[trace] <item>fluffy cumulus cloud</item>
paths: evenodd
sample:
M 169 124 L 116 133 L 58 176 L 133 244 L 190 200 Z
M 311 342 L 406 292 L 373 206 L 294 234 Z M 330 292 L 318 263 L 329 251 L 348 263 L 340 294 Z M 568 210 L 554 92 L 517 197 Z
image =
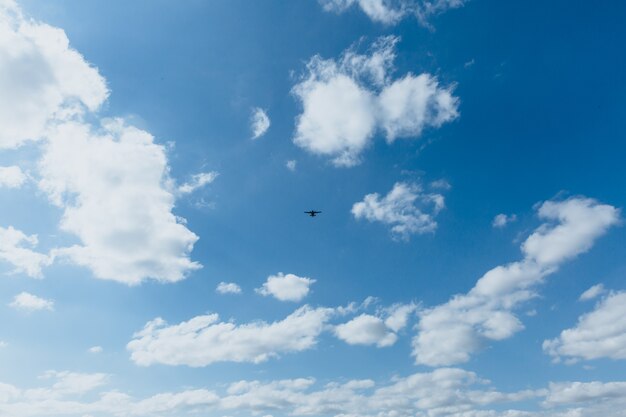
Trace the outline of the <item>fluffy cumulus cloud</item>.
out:
M 251 123 L 252 139 L 258 139 L 266 133 L 269 128 L 271 123 L 269 118 L 266 112 L 262 109 L 257 107 L 253 109 L 250 122 Z
M 461 7 L 469 0 L 319 0 L 324 10 L 332 12 L 341 13 L 353 6 L 357 6 L 363 12 L 373 21 L 389 25 L 396 23 L 406 16 L 414 15 L 424 26 L 429 26 L 428 19 L 432 16 L 443 12 L 447 10 Z
M 378 347 L 386 347 L 395 344 L 398 338 L 397 333 L 407 325 L 410 316 L 418 307 L 414 304 L 398 304 L 387 308 L 375 315 L 365 313 L 358 316 L 345 323 L 335 326 L 334 330 L 335 336 L 351 345 L 375 345 Z
M 183 278 L 186 272 L 196 269 L 200 266 L 191 261 L 188 255 L 198 237 L 177 221 L 173 213 L 174 194 L 165 187 L 168 171 L 166 154 L 163 147 L 154 143 L 154 138 L 147 132 L 124 124 L 121 120 L 108 120 L 97 132 L 84 123 L 69 122 L 57 126 L 50 132 L 39 167 L 42 177 L 39 186 L 49 197 L 51 202 L 64 210 L 60 229 L 79 237 L 81 244 L 55 250 L 56 254 L 91 269 L 96 277 L 114 280 L 128 284 L 137 284 L 147 277 L 163 281 L 177 281 Z
M 28 141 L 39 140 L 42 156 L 33 175 L 42 191 L 48 195 L 51 202 L 62 209 L 60 229 L 78 238 L 79 243 L 73 246 L 53 249 L 51 258 L 34 252 L 27 247 L 36 245 L 36 236 L 28 236 L 12 228 L 0 229 L 0 258 L 14 264 L 16 271 L 33 276 L 41 276 L 41 267 L 56 257 L 90 268 L 96 277 L 132 284 L 151 278 L 161 281 L 176 281 L 200 266 L 188 258 L 197 237 L 183 225 L 184 221 L 172 213 L 176 196 L 189 192 L 214 180 L 216 173 L 201 173 L 177 190 L 169 176 L 169 169 L 164 148 L 156 143 L 149 133 L 127 125 L 121 120 L 103 120 L 93 126 L 85 120 L 99 120 L 96 112 L 109 94 L 104 78 L 76 51 L 71 48 L 63 30 L 24 17 L 14 1 L 0 1 L 0 107 L 0 148 L 16 148 Z M 0 185 L 16 187 L 25 182 L 24 174 L 16 167 L 0 168 Z
M 136 333 L 127 346 L 133 361 L 139 365 L 146 366 L 156 363 L 172 365 L 186 365 L 196 367 L 204 366 L 217 362 L 245 362 L 260 363 L 284 353 L 296 352 L 311 349 L 317 343 L 317 339 L 334 312 L 331 308 L 314 308 L 303 306 L 282 320 L 271 323 L 259 322 L 238 325 L 232 322 L 221 322 L 217 314 L 197 316 L 188 321 L 173 325 L 168 325 L 160 318 L 148 322 L 142 330 Z
M 386 196 L 382 197 L 377 193 L 367 194 L 362 201 L 354 204 L 351 211 L 356 219 L 365 219 L 371 222 L 380 222 L 390 226 L 392 235 L 396 238 L 407 239 L 413 234 L 420 234 L 432 232 L 437 228 L 435 217 L 444 207 L 444 198 L 441 194 L 425 192 L 420 184 L 400 182 L 395 184 L 392 189 Z
M 234 283 L 220 282 L 216 288 L 216 291 L 221 294 L 239 294 L 242 292 L 241 288 L 238 284 Z
M 21 231 L 10 226 L 7 228 L 0 227 L 0 260 L 5 262 L 11 264 L 13 268 L 12 273 L 21 274 L 25 274 L 31 277 L 38 278 L 42 276 L 42 268 L 50 264 L 53 260 L 50 256 L 34 251 L 32 248 L 38 245 L 38 239 L 37 235 L 27 235 Z
M 272 296 L 281 301 L 289 301 L 296 302 L 300 301 L 307 296 L 310 291 L 310 286 L 317 281 L 316 280 L 304 277 L 300 277 L 294 274 L 289 274 L 277 273 L 279 274 L 269 276 L 264 284 L 259 288 L 254 291 L 264 296 Z
M 22 292 L 14 297 L 12 301 L 9 305 L 11 307 L 19 310 L 30 311 L 44 310 L 48 310 L 52 311 L 54 308 L 54 302 L 34 295 L 27 292 Z
M 22 171 L 20 167 L 16 166 L 0 166 L 0 187 L 13 188 L 19 188 L 26 182 L 27 178 L 26 174 Z
M 69 119 L 85 112 L 97 110 L 107 97 L 108 91 L 104 80 L 97 70 L 87 63 L 81 55 L 70 47 L 68 39 L 63 30 L 24 18 L 16 4 L 11 1 L 2 1 L 0 5 L 0 94 L 0 148 L 15 148 L 27 141 L 41 139 L 50 123 Z
M 576 197 L 561 201 L 546 201 L 538 207 L 538 217 L 544 221 L 521 245 L 524 258 L 519 261 L 496 267 L 486 273 L 467 294 L 453 296 L 451 300 L 438 306 L 422 310 L 417 328 L 418 332 L 413 341 L 413 354 L 417 363 L 433 366 L 447 365 L 465 362 L 488 341 L 506 339 L 522 329 L 523 325 L 514 312 L 526 301 L 536 296 L 535 289 L 547 275 L 556 272 L 561 264 L 590 249 L 594 241 L 619 222 L 619 210 L 609 205 L 602 204 L 592 199 L 581 197 Z
M 589 360 L 602 358 L 621 359 L 626 359 L 626 292 L 617 292 L 610 294 L 598 303 L 593 311 L 580 317 L 576 326 L 562 331 L 559 337 L 544 341 L 543 349 L 557 361 L 564 359 L 569 362 L 580 360 Z
M 391 78 L 395 56 L 395 44 L 399 41 L 395 36 L 381 37 L 372 45 L 366 54 L 360 54 L 353 48 L 347 49 L 338 60 L 325 60 L 318 56 L 311 58 L 307 65 L 307 72 L 291 91 L 301 103 L 303 111 L 297 118 L 294 144 L 314 154 L 331 157 L 335 166 L 353 166 L 360 162 L 361 154 L 371 143 L 377 131 L 383 132 L 389 143 L 400 137 L 418 137 L 426 127 L 435 128 L 458 117 L 458 99 L 452 95 L 452 87 L 442 87 L 434 76 L 425 73 L 419 75 L 407 74 L 396 81 Z

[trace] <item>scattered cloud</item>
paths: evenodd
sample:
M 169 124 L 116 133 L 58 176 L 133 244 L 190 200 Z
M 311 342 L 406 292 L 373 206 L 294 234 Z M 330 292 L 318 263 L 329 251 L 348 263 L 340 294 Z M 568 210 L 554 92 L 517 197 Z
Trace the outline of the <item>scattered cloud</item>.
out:
M 395 24 L 407 16 L 415 16 L 421 24 L 427 27 L 431 27 L 428 21 L 433 16 L 451 9 L 462 7 L 468 0 L 318 0 L 324 10 L 337 13 L 342 13 L 354 5 L 358 6 L 372 21 L 388 25 Z
M 88 349 L 88 352 L 93 353 L 95 354 L 100 353 L 104 350 L 103 349 L 101 346 L 93 346 Z
M 556 362 L 565 359 L 570 363 L 580 360 L 590 360 L 602 358 L 621 359 L 626 359 L 626 292 L 618 292 L 610 294 L 598 303 L 593 311 L 580 317 L 576 326 L 562 331 L 559 337 L 544 341 L 543 346 L 544 351 L 553 357 Z
M 433 189 L 443 190 L 446 191 L 451 189 L 452 187 L 450 183 L 446 180 L 444 179 L 441 179 L 430 182 L 430 187 Z
M 23 172 L 20 167 L 16 166 L 0 166 L 0 187 L 13 188 L 19 188 L 26 182 L 28 177 Z
M 425 193 L 422 187 L 418 184 L 413 183 L 397 182 L 386 196 L 382 197 L 377 193 L 367 194 L 362 201 L 354 204 L 351 211 L 356 219 L 365 219 L 371 222 L 377 221 L 391 226 L 391 232 L 394 237 L 406 240 L 413 234 L 421 234 L 435 231 L 437 224 L 434 217 L 444 208 L 444 198 L 441 194 L 433 193 Z
M 534 288 L 543 282 L 544 277 L 557 271 L 561 264 L 590 249 L 594 241 L 619 222 L 619 210 L 609 205 L 601 204 L 591 198 L 575 197 L 563 201 L 548 201 L 538 206 L 538 217 L 544 221 L 521 245 L 524 258 L 519 261 L 496 267 L 486 273 L 467 294 L 456 295 L 446 303 L 419 311 L 418 333 L 413 340 L 413 353 L 416 363 L 432 366 L 439 366 L 467 362 L 487 341 L 507 339 L 525 327 L 513 312 L 526 301 L 537 296 Z
M 302 105 L 303 111 L 297 118 L 295 135 L 293 140 L 296 145 L 314 154 L 331 157 L 334 165 L 348 167 L 360 163 L 361 154 L 371 143 L 376 131 L 383 131 L 389 144 L 399 137 L 419 137 L 425 128 L 436 128 L 458 117 L 458 99 L 452 95 L 452 87 L 440 87 L 438 80 L 433 76 L 425 73 L 416 76 L 410 73 L 397 80 L 391 80 L 396 44 L 400 38 L 390 36 L 378 38 L 365 55 L 357 53 L 354 47 L 346 50 L 338 60 L 325 60 L 318 56 L 311 58 L 307 65 L 307 72 L 291 91 Z
M 295 160 L 288 160 L 286 163 L 286 168 L 293 172 L 296 170 L 297 165 L 297 161 Z
M 311 285 L 317 281 L 310 278 L 302 277 L 292 274 L 284 274 L 280 271 L 278 274 L 269 276 L 264 284 L 259 288 L 254 291 L 264 296 L 272 296 L 281 301 L 291 301 L 296 302 L 300 301 L 308 295 Z
M 186 365 L 194 367 L 206 366 L 216 362 L 246 362 L 259 363 L 286 353 L 302 351 L 314 347 L 321 332 L 333 313 L 333 308 L 314 308 L 303 306 L 282 320 L 270 323 L 256 321 L 246 324 L 238 325 L 233 322 L 221 322 L 217 314 L 198 316 L 177 325 L 168 325 L 160 318 L 148 322 L 142 330 L 136 333 L 127 346 L 133 361 L 139 365 L 146 366 L 157 363 L 171 365 Z
M 108 91 L 104 78 L 80 54 L 69 46 L 69 42 L 63 30 L 24 17 L 16 3 L 4 1 L 0 5 L 0 52 L 0 92 L 0 148 L 15 148 L 30 140 L 38 140 L 42 138 L 50 124 L 76 117 L 87 111 L 96 111 L 108 97 Z
M 182 194 L 188 194 L 204 186 L 213 182 L 217 178 L 219 174 L 214 171 L 210 172 L 205 172 L 193 175 L 191 181 L 184 184 L 178 187 L 178 192 Z
M 598 284 L 591 287 L 581 294 L 579 298 L 580 301 L 587 301 L 595 298 L 604 293 L 605 293 L 605 289 L 603 284 Z
M 12 302 L 8 305 L 11 307 L 20 310 L 28 311 L 47 310 L 54 311 L 54 302 L 51 300 L 47 300 L 34 295 L 27 292 L 22 292 L 14 297 Z
M 492 222 L 492 227 L 497 228 L 502 228 L 506 226 L 508 224 L 516 221 L 518 217 L 514 214 L 509 215 L 503 214 L 499 214 L 494 217 L 494 218 Z
M 59 229 L 78 237 L 82 244 L 56 249 L 55 254 L 90 269 L 97 278 L 114 280 L 131 286 L 149 278 L 165 282 L 173 282 L 183 279 L 187 273 L 201 267 L 190 260 L 189 255 L 198 237 L 179 222 L 172 212 L 176 197 L 165 185 L 168 172 L 167 159 L 163 146 L 154 143 L 154 138 L 147 132 L 124 124 L 122 120 L 106 120 L 99 132 L 82 123 L 72 122 L 60 124 L 50 131 L 39 166 L 41 177 L 39 188 L 47 194 L 51 202 L 64 210 Z
M 27 235 L 20 231 L 10 226 L 7 228 L 0 227 L 0 260 L 10 263 L 14 268 L 12 273 L 22 273 L 34 278 L 38 278 L 42 277 L 42 268 L 48 265 L 52 262 L 52 257 L 34 251 L 28 247 L 34 247 L 38 245 L 38 239 L 37 235 Z
M 242 291 L 241 287 L 238 284 L 234 283 L 220 282 L 216 288 L 216 291 L 221 294 L 240 294 Z
M 381 311 L 376 315 L 366 314 L 362 314 L 345 323 L 335 326 L 334 331 L 335 335 L 340 339 L 351 345 L 375 345 L 378 347 L 386 347 L 395 344 L 398 338 L 397 333 L 407 325 L 409 316 L 416 310 L 417 306 L 414 304 L 397 304 Z
M 269 118 L 266 112 L 262 109 L 257 107 L 252 110 L 251 123 L 251 130 L 253 134 L 252 139 L 257 139 L 266 133 L 269 128 L 271 123 Z

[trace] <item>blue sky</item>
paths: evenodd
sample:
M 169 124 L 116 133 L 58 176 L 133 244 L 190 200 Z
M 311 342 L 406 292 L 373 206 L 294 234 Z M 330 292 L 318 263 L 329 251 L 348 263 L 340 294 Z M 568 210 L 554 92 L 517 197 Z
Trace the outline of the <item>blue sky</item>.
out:
M 565 417 L 626 416 L 626 262 L 626 235 L 623 228 L 626 85 L 623 81 L 626 4 L 553 1 L 546 3 L 479 0 L 360 0 L 129 2 L 0 0 L 0 321 L 0 416 L 154 416 Z M 323 210 L 315 219 L 305 216 L 303 210 Z

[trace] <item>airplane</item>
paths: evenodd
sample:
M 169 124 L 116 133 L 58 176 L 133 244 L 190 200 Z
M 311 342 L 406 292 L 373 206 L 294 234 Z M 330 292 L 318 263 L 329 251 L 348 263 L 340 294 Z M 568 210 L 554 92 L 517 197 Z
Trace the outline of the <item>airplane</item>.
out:
M 306 211 L 303 213 L 309 214 L 310 217 L 314 217 L 318 214 L 323 212 L 319 211 L 312 210 L 310 211 Z

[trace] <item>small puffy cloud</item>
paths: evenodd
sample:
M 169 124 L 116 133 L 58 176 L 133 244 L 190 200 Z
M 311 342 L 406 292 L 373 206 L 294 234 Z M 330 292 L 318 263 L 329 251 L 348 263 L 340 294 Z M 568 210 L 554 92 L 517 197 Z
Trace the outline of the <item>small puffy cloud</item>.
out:
M 482 276 L 467 294 L 455 295 L 446 303 L 419 311 L 418 333 L 413 340 L 413 353 L 417 363 L 432 366 L 442 366 L 466 362 L 490 340 L 503 340 L 522 330 L 524 326 L 514 312 L 525 302 L 537 296 L 535 289 L 547 275 L 554 273 L 562 263 L 590 249 L 595 240 L 620 221 L 619 210 L 609 205 L 602 204 L 592 199 L 581 197 L 575 197 L 562 201 L 548 201 L 538 206 L 538 216 L 544 222 L 520 245 L 524 256 L 522 260 L 495 267 Z M 559 342 L 548 342 L 546 350 L 558 352 Z
M 316 282 L 316 280 L 291 274 L 277 273 L 279 274 L 269 276 L 264 284 L 259 288 L 254 291 L 264 296 L 272 296 L 281 301 L 291 301 L 296 302 L 300 301 L 308 295 L 311 285 Z
M 296 145 L 314 154 L 331 157 L 334 165 L 348 167 L 360 163 L 362 153 L 372 142 L 374 136 L 379 131 L 384 133 L 389 143 L 400 137 L 419 137 L 425 128 L 436 128 L 458 116 L 458 99 L 452 95 L 452 87 L 441 87 L 435 77 L 426 73 L 418 75 L 408 74 L 394 82 L 391 77 L 395 55 L 395 44 L 399 41 L 395 36 L 381 37 L 374 43 L 366 54 L 358 54 L 353 47 L 344 52 L 338 60 L 325 60 L 318 56 L 311 58 L 307 65 L 307 72 L 291 91 L 302 105 L 302 112 L 297 118 L 295 135 L 293 140 Z
M 432 232 L 437 228 L 435 217 L 444 207 L 444 198 L 441 194 L 433 193 L 425 193 L 419 184 L 400 182 L 395 184 L 392 189 L 386 196 L 382 197 L 377 193 L 369 194 L 364 197 L 363 201 L 354 204 L 351 211 L 356 219 L 365 219 L 371 222 L 380 222 L 391 226 L 391 232 L 395 238 L 407 239 L 413 234 L 420 234 Z
M 297 165 L 297 161 L 295 160 L 288 160 L 286 163 L 286 168 L 293 172 L 296 170 Z
M 371 345 L 375 344 L 379 347 L 385 347 L 393 345 L 397 339 L 397 335 L 387 327 L 381 318 L 367 314 L 362 314 L 348 322 L 335 327 L 335 333 L 338 338 L 349 344 L 358 345 Z
M 605 293 L 605 289 L 603 284 L 598 284 L 591 287 L 582 293 L 579 298 L 580 301 L 587 301 L 595 298 L 604 293 Z
M 502 228 L 506 226 L 508 224 L 517 220 L 517 216 L 514 214 L 509 215 L 503 214 L 502 213 L 495 216 L 492 222 L 492 227 L 497 228 Z
M 252 110 L 251 123 L 251 130 L 253 134 L 252 139 L 257 139 L 266 133 L 270 126 L 270 120 L 266 112 L 262 109 L 257 107 Z
M 422 25 L 430 27 L 428 20 L 433 16 L 451 9 L 462 7 L 468 0 L 318 0 L 324 9 L 330 12 L 341 13 L 354 5 L 358 6 L 372 21 L 388 25 L 395 24 L 407 16 L 415 16 Z
M 242 292 L 241 288 L 238 284 L 234 283 L 220 282 L 216 288 L 216 291 L 221 294 L 239 294 Z
M 126 346 L 131 353 L 131 359 L 139 365 L 146 366 L 156 363 L 171 365 L 186 365 L 194 367 L 206 366 L 216 362 L 243 362 L 260 363 L 281 354 L 306 350 L 315 346 L 318 337 L 333 314 L 333 308 L 314 308 L 303 306 L 282 320 L 271 323 L 257 321 L 246 324 L 238 325 L 232 322 L 221 322 L 217 314 L 198 316 L 177 325 L 168 325 L 160 318 L 148 322 L 143 329 L 135 334 L 133 340 Z
M 104 349 L 100 346 L 93 346 L 88 349 L 89 354 L 90 353 L 97 354 L 97 353 L 101 353 L 103 350 Z
M 173 282 L 183 279 L 188 272 L 198 269 L 200 265 L 190 260 L 189 255 L 198 237 L 183 225 L 172 212 L 176 197 L 165 185 L 168 172 L 167 158 L 163 146 L 156 144 L 152 135 L 145 131 L 129 126 L 117 119 L 105 121 L 101 129 L 97 131 L 80 122 L 63 123 L 50 131 L 39 166 L 41 177 L 38 187 L 48 195 L 51 202 L 64 210 L 60 229 L 79 238 L 81 244 L 58 249 L 54 252 L 78 265 L 89 267 L 97 278 L 113 280 L 132 285 L 149 278 L 164 282 Z
M 13 188 L 19 188 L 26 182 L 27 178 L 26 174 L 22 171 L 20 167 L 16 166 L 7 166 L 9 167 L 0 166 L 0 187 Z
M 28 247 L 37 247 L 38 241 L 37 235 L 27 235 L 20 231 L 10 226 L 7 228 L 0 227 L 0 260 L 9 263 L 13 266 L 13 273 L 23 273 L 31 277 L 38 278 L 42 277 L 42 268 L 50 264 L 52 260 L 51 256 L 36 252 Z
M 185 183 L 178 187 L 178 192 L 182 194 L 188 194 L 204 186 L 213 182 L 217 178 L 219 174 L 214 171 L 210 172 L 205 172 L 193 175 L 191 181 Z
M 22 292 L 14 297 L 12 302 L 8 305 L 11 307 L 19 310 L 30 311 L 44 310 L 48 310 L 52 311 L 54 308 L 54 302 L 51 300 L 47 300 L 34 295 L 27 292 Z
M 576 326 L 561 332 L 560 336 L 554 339 L 544 341 L 543 346 L 544 351 L 550 355 L 557 361 L 565 359 L 569 362 L 574 362 L 581 359 L 590 360 L 602 358 L 621 359 L 626 359 L 626 292 L 616 292 L 609 295 L 598 303 L 593 311 L 580 317 Z
M 50 123 L 71 118 L 89 111 L 96 111 L 108 96 L 108 90 L 102 76 L 76 51 L 70 47 L 68 39 L 63 30 L 24 17 L 15 2 L 5 2 L 0 3 L 0 92 L 0 148 L 15 148 L 27 141 L 41 139 Z
M 380 311 L 377 315 L 366 314 L 362 314 L 345 323 L 335 326 L 334 331 L 335 335 L 340 339 L 351 345 L 375 345 L 379 347 L 385 347 L 393 345 L 398 340 L 397 332 L 405 328 L 408 323 L 409 316 L 416 310 L 417 306 L 413 303 L 409 304 L 396 304 L 390 307 Z

